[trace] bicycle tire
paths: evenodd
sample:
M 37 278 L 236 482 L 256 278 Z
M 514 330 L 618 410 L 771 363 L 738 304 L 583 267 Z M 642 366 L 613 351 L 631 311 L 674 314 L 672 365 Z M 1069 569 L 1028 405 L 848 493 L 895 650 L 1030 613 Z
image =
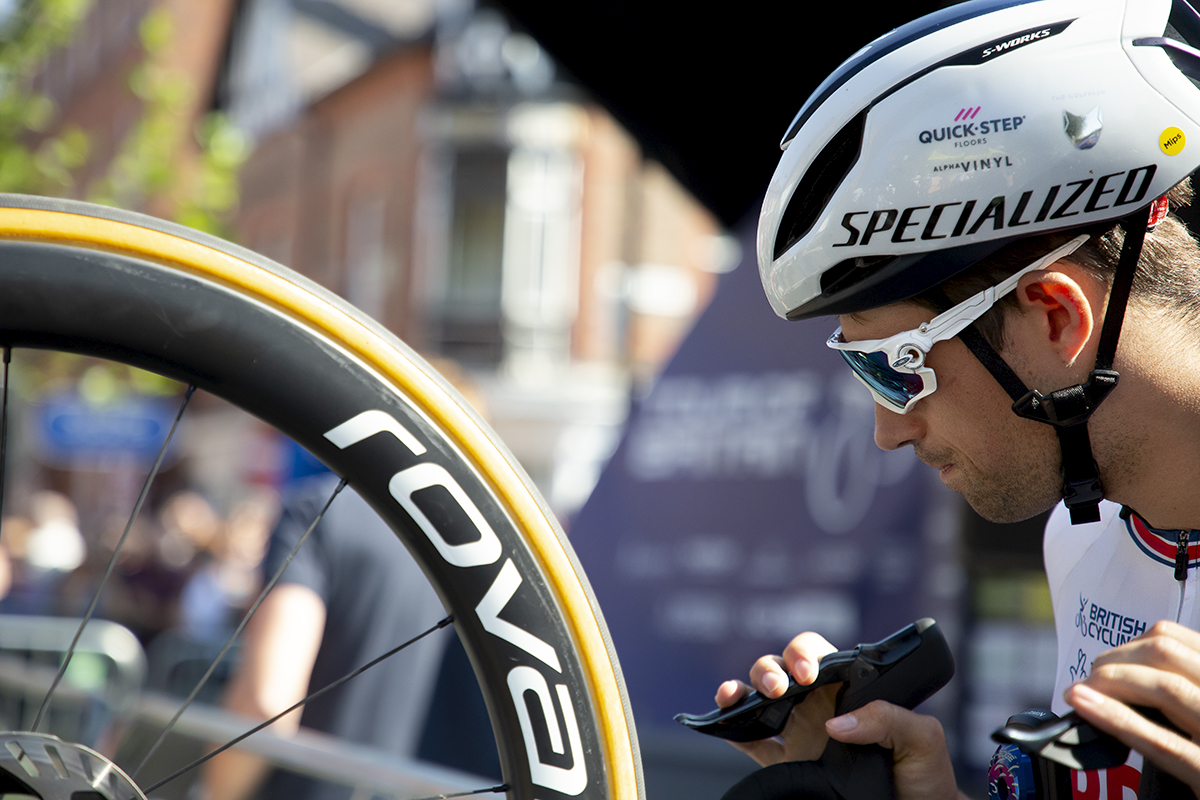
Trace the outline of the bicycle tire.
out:
M 56 349 L 113 359 L 194 385 L 247 410 L 303 445 L 364 497 L 397 534 L 425 572 L 456 625 L 485 697 L 510 798 L 574 797 L 634 800 L 644 796 L 636 735 L 619 665 L 594 596 L 563 532 L 515 460 L 448 383 L 389 332 L 335 295 L 285 267 L 225 241 L 144 215 L 73 201 L 0 194 L 0 346 Z

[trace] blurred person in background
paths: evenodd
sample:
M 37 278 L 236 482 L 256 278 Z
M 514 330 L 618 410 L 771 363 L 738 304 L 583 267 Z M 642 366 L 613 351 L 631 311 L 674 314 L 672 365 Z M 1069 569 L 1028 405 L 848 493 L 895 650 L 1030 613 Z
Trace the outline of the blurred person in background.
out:
M 193 571 L 200 561 L 219 546 L 218 541 L 224 536 L 224 523 L 206 499 L 197 492 L 187 490 L 174 493 L 162 506 L 158 515 L 160 530 L 155 547 L 157 559 L 171 570 L 186 573 Z
M 13 515 L 4 518 L 0 525 L 0 544 L 5 550 L 5 559 L 8 575 L 6 593 L 0 600 L 0 613 L 11 614 L 27 614 L 40 613 L 36 607 L 36 601 L 30 591 L 28 569 L 25 563 L 26 542 L 34 526 L 31 520 L 24 516 Z
M 261 588 L 262 582 L 260 567 L 269 534 L 278 514 L 278 503 L 273 493 L 261 492 L 236 504 L 225 522 L 221 522 L 198 550 L 191 575 L 182 589 L 177 630 L 180 635 L 192 641 L 223 643 Z
M 25 545 L 25 560 L 30 567 L 46 575 L 55 585 L 63 574 L 71 572 L 82 564 L 86 555 L 86 546 L 78 525 L 78 516 L 74 504 L 65 495 L 51 491 L 42 491 L 34 494 L 30 500 L 31 516 L 34 527 L 29 533 Z
M 13 568 L 12 563 L 7 550 L 2 542 L 0 542 L 0 602 L 9 595 L 12 586 Z
M 178 532 L 169 545 L 160 544 L 159 551 L 170 549 L 187 559 L 172 627 L 158 634 L 147 648 L 149 688 L 182 697 L 190 694 L 263 586 L 260 565 L 270 531 L 279 513 L 276 493 L 263 489 L 234 504 L 227 519 L 221 519 L 202 496 L 192 491 L 179 492 L 167 501 L 160 516 L 168 533 L 160 542 L 167 540 L 172 529 Z M 232 670 L 235 656 L 224 659 L 202 689 L 200 700 L 211 703 L 219 702 L 220 693 Z
M 78 516 L 74 505 L 65 495 L 50 491 L 41 491 L 30 495 L 28 503 L 29 515 L 5 517 L 2 529 L 7 571 L 6 588 L 0 608 L 3 613 L 28 614 L 51 614 L 62 613 L 60 594 L 69 583 L 71 573 L 83 563 L 89 553 L 78 526 Z
M 241 661 L 226 690 L 225 708 L 259 720 L 269 718 L 429 628 L 446 614 L 440 602 L 412 557 L 370 507 L 352 489 L 342 490 L 251 620 L 243 636 Z M 448 634 L 434 634 L 276 722 L 271 730 L 285 736 L 304 726 L 403 757 L 413 757 L 417 752 Z M 256 757 L 233 750 L 211 760 L 204 777 L 205 796 L 217 800 L 242 800 L 248 797 L 326 800 L 351 797 L 351 787 L 317 781 L 289 772 L 275 771 Z M 262 574 L 272 576 L 316 517 L 337 484 L 337 477 L 325 475 L 306 480 L 286 503 L 280 520 L 270 538 Z
M 158 525 L 144 515 L 134 521 L 117 557 L 116 568 L 101 597 L 97 614 L 131 628 L 143 646 L 148 646 L 156 637 L 176 624 L 179 596 L 187 574 L 186 567 L 177 567 L 162 561 L 160 542 L 162 535 Z M 64 597 L 64 606 L 70 614 L 82 616 L 124 530 L 127 520 L 124 516 L 112 516 L 103 527 L 97 552 L 75 575 L 77 585 L 71 596 Z

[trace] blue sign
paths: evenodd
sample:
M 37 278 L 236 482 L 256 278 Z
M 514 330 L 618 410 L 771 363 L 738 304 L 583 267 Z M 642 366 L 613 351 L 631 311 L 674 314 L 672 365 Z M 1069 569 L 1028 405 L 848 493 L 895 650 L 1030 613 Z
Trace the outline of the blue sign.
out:
M 74 395 L 57 395 L 46 399 L 34 407 L 39 457 L 51 463 L 73 463 L 118 458 L 133 458 L 139 460 L 152 460 L 160 450 L 177 412 L 177 403 L 173 401 L 141 398 L 126 400 L 110 405 L 96 406 L 86 403 Z
M 778 652 L 797 633 L 814 629 L 840 648 L 878 639 L 923 616 L 934 616 L 953 639 L 956 622 L 954 523 L 937 525 L 937 512 L 953 497 L 907 448 L 892 453 L 879 450 L 873 442 L 873 404 L 868 392 L 824 343 L 836 322 L 824 319 L 790 324 L 777 318 L 767 304 L 753 263 L 752 231 L 742 238 L 746 262 L 722 278 L 713 300 L 645 400 L 633 409 L 623 439 L 588 501 L 569 528 L 572 543 L 592 583 L 621 660 L 639 730 L 672 730 L 675 713 L 707 711 L 720 681 L 745 677 L 757 656 Z

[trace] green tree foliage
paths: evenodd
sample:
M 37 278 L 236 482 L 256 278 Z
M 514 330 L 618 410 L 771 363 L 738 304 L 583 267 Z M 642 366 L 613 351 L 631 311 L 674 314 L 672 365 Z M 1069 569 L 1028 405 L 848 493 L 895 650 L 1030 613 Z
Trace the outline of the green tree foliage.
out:
M 237 203 L 237 173 L 249 150 L 247 141 L 221 113 L 208 113 L 195 125 L 190 113 L 195 89 L 188 77 L 170 69 L 165 58 L 175 37 L 168 11 L 160 8 L 149 12 L 138 27 L 144 58 L 128 75 L 127 88 L 140 101 L 141 115 L 129 130 L 102 176 L 85 186 L 79 185 L 80 168 L 88 162 L 90 150 L 88 134 L 76 126 L 56 126 L 58 111 L 51 99 L 33 90 L 34 79 L 55 49 L 69 42 L 95 0 L 22 0 L 0 29 L 0 191 L 75 197 L 124 208 L 162 212 L 185 225 L 219 235 L 226 235 L 225 219 Z M 189 151 L 195 158 L 180 157 Z
M 64 128 L 52 136 L 42 136 L 52 125 L 57 112 L 53 101 L 30 88 L 34 77 L 52 50 L 67 42 L 90 7 L 92 0 L 40 0 L 20 3 L 0 28 L 0 191 L 58 195 L 70 194 L 74 187 L 71 171 L 84 163 L 88 155 L 87 135 L 77 127 Z M 29 144 L 34 140 L 41 140 L 35 147 Z

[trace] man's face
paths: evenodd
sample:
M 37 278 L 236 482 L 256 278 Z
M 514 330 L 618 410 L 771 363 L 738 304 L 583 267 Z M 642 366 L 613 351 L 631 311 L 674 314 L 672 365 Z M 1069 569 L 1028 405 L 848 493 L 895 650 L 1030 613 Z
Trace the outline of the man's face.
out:
M 1049 426 L 1018 417 L 1011 409 L 1011 399 L 957 337 L 934 345 L 924 363 L 936 372 L 937 390 L 918 401 L 904 416 L 875 404 L 875 440 L 880 449 L 893 450 L 910 444 L 919 458 L 938 471 L 943 484 L 963 495 L 980 515 L 996 523 L 1024 520 L 1053 506 L 1061 498 L 1060 455 L 1057 439 Z M 886 338 L 929 321 L 935 313 L 913 303 L 902 302 L 839 318 L 846 341 Z M 1030 377 L 1021 373 L 1019 353 L 1000 353 L 1026 381 Z

